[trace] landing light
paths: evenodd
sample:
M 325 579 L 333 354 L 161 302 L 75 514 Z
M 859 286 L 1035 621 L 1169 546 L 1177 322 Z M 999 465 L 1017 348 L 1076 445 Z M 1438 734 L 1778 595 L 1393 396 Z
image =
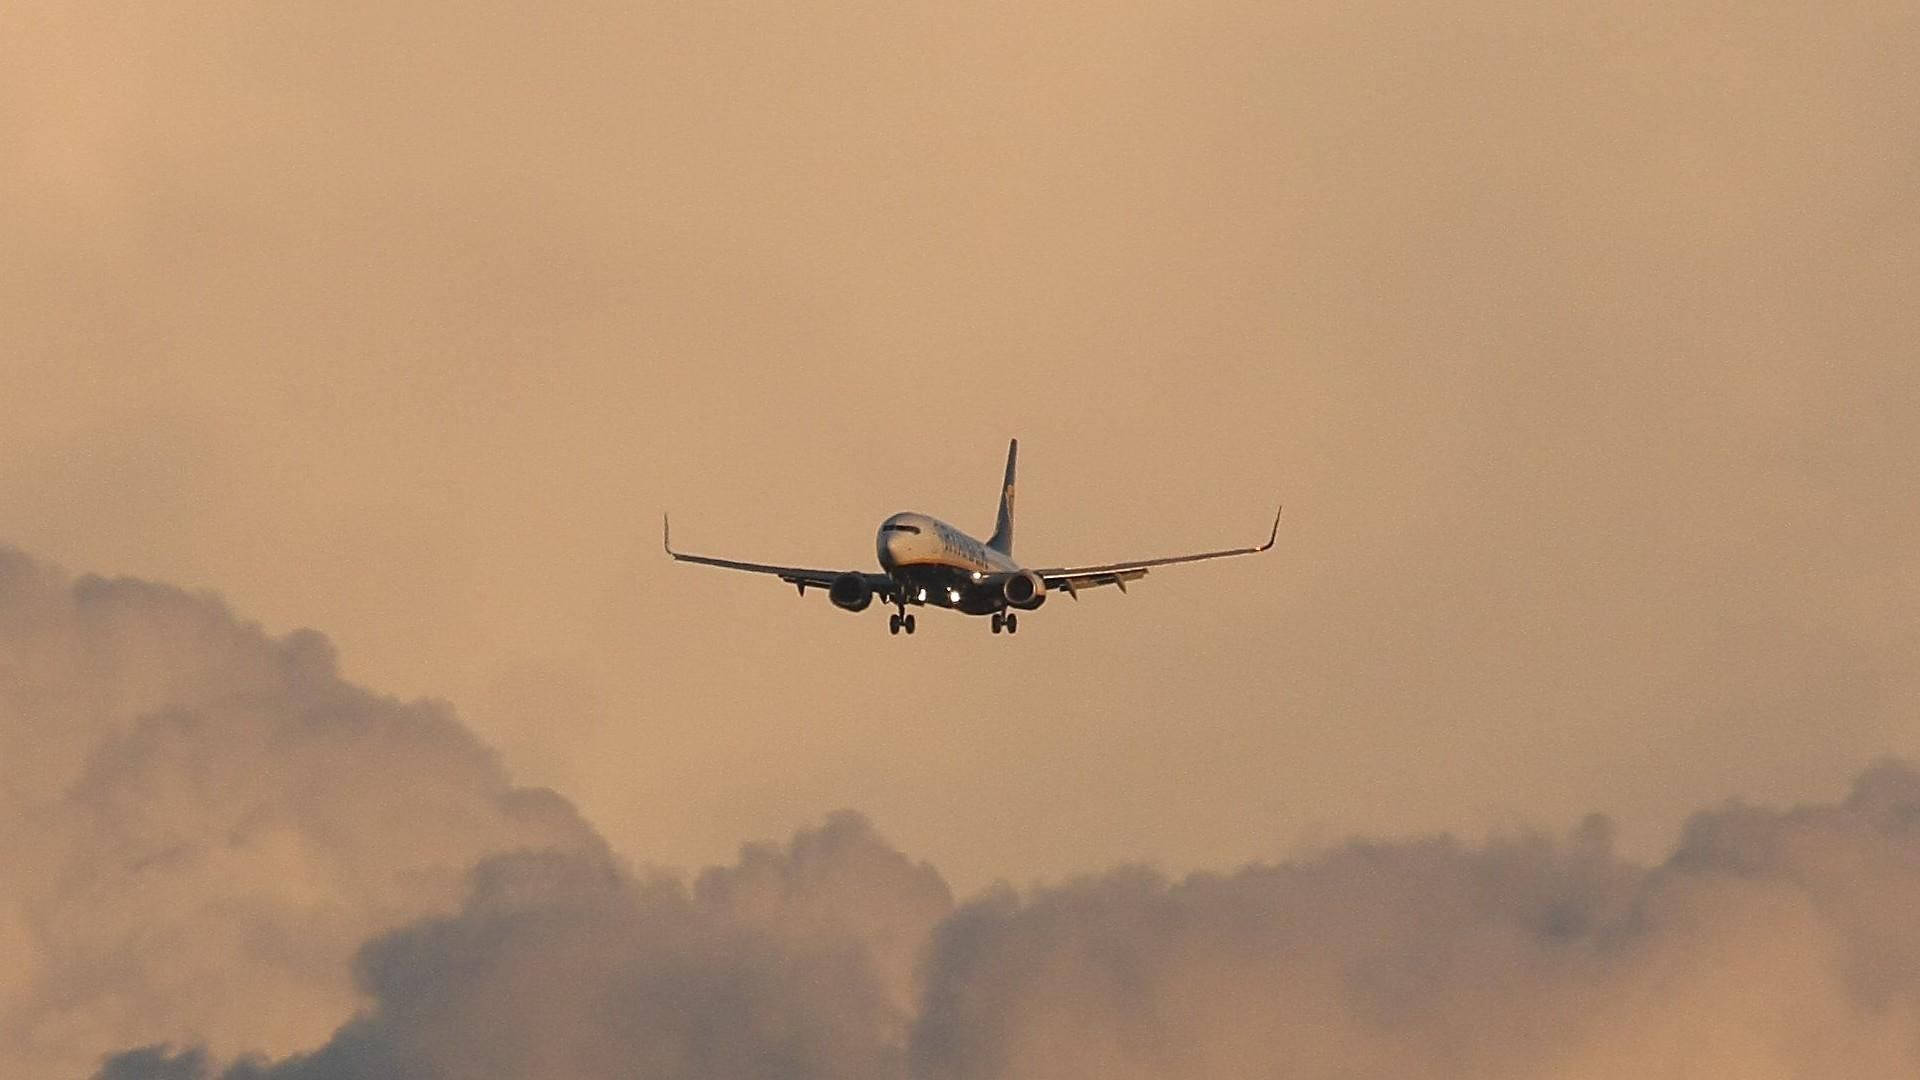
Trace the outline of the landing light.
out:
M 972 580 L 977 583 L 982 580 L 983 576 L 982 572 L 976 570 L 971 573 Z
M 917 598 L 919 601 L 924 602 L 927 597 L 927 590 L 923 588 L 918 591 Z
M 957 603 L 960 601 L 961 595 L 957 589 L 949 589 L 948 594 L 950 602 Z

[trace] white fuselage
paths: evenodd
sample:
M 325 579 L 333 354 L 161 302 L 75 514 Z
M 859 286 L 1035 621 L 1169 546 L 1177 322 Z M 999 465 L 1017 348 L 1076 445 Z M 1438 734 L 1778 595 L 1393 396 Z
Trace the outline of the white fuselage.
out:
M 887 575 L 912 587 L 914 601 L 981 612 L 1000 608 L 999 580 L 1022 569 L 1012 558 L 959 530 L 927 515 L 909 512 L 892 515 L 881 524 L 876 537 L 878 561 Z

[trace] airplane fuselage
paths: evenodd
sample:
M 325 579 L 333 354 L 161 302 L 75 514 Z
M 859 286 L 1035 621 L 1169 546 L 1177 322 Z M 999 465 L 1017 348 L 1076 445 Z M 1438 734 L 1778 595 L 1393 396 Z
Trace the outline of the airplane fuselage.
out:
M 968 614 L 989 614 L 1007 608 L 1003 586 L 1005 576 L 1023 569 L 1008 556 L 948 524 L 925 514 L 906 512 L 888 517 L 880 526 L 875 540 L 881 569 L 903 587 L 910 602 L 955 609 Z

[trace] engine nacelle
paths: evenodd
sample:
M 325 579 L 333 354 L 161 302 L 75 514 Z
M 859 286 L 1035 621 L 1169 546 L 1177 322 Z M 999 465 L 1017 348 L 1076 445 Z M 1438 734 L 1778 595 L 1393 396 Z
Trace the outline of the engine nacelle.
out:
M 1037 574 L 1031 571 L 1021 571 L 1006 578 L 1003 584 L 1003 595 L 1008 606 L 1023 610 L 1038 608 L 1045 601 L 1046 587 L 1044 580 Z
M 864 576 L 855 572 L 847 572 L 834 579 L 829 588 L 829 595 L 831 602 L 840 608 L 851 612 L 859 612 L 868 607 L 872 601 L 874 593 L 872 588 Z

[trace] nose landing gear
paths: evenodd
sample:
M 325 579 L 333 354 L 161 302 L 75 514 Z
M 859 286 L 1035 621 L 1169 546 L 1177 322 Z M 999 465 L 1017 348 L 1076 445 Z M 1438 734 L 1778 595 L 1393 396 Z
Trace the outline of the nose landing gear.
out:
M 896 608 L 896 612 L 889 616 L 889 633 L 896 635 L 903 631 L 910 635 L 915 632 L 916 624 L 915 616 L 906 611 L 909 592 L 905 583 L 896 579 L 892 593 L 888 598 Z

